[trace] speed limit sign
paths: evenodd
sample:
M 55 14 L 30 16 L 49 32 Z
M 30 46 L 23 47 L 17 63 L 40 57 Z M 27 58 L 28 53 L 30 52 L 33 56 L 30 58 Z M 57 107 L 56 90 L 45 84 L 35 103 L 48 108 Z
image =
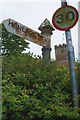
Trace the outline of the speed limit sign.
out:
M 55 28 L 59 30 L 64 31 L 71 29 L 73 27 L 74 27 L 78 20 L 78 11 L 76 10 L 77 9 L 71 6 L 65 6 L 60 8 L 54 13 L 54 14 L 52 18 L 52 22 Z

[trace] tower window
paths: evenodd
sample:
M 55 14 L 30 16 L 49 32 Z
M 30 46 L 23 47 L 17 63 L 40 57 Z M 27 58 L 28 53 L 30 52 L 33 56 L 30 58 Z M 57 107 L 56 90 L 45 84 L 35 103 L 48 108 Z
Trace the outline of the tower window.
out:
M 61 53 L 63 54 L 64 51 L 62 49 Z

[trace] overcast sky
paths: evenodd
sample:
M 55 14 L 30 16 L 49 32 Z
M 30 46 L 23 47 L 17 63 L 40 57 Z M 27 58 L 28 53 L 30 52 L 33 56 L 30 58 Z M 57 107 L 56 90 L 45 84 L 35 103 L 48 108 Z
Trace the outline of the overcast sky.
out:
M 46 17 L 51 23 L 52 25 L 52 17 L 55 11 L 60 7 L 61 7 L 61 5 L 60 0 L 0 0 L 0 15 L 1 15 L 0 19 L 0 23 L 4 20 L 10 18 L 11 18 L 34 30 L 38 31 L 36 32 L 41 32 L 38 29 L 38 28 L 42 22 L 43 22 Z M 55 29 L 55 31 L 53 33 L 51 40 L 51 49 L 52 47 L 51 57 L 54 59 L 55 58 L 54 45 L 58 45 L 61 44 L 66 43 L 65 36 L 65 32 L 60 31 Z M 78 24 L 76 24 L 75 27 L 73 27 L 71 31 L 73 44 L 75 49 L 75 55 L 77 59 L 78 53 Z M 41 55 L 42 54 L 41 49 L 42 47 L 38 45 L 31 43 L 30 44 L 30 48 L 29 52 L 30 51 L 37 55 Z M 73 6 L 77 8 L 78 4 L 78 1 L 80 0 L 67 0 L 68 4 Z

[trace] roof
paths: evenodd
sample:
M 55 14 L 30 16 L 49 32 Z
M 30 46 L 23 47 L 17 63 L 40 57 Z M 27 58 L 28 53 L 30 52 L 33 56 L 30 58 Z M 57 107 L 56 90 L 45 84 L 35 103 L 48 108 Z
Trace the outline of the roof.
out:
M 43 21 L 43 22 L 39 27 L 38 29 L 41 31 L 43 31 L 43 29 L 48 29 L 52 31 L 55 30 L 47 18 Z

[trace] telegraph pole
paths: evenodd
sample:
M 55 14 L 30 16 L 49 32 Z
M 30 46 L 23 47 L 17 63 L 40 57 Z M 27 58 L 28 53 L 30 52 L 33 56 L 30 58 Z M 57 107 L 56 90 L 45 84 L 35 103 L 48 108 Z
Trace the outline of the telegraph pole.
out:
M 65 33 L 66 37 L 67 49 L 68 54 L 69 66 L 70 73 L 71 83 L 72 94 L 73 100 L 73 106 L 74 108 L 78 108 L 78 87 L 76 78 L 76 74 L 74 69 L 75 65 L 75 59 L 74 52 L 74 48 L 72 42 L 71 31 L 70 30 L 66 30 Z M 67 6 L 67 4 L 66 0 L 61 0 L 61 5 L 62 7 Z

